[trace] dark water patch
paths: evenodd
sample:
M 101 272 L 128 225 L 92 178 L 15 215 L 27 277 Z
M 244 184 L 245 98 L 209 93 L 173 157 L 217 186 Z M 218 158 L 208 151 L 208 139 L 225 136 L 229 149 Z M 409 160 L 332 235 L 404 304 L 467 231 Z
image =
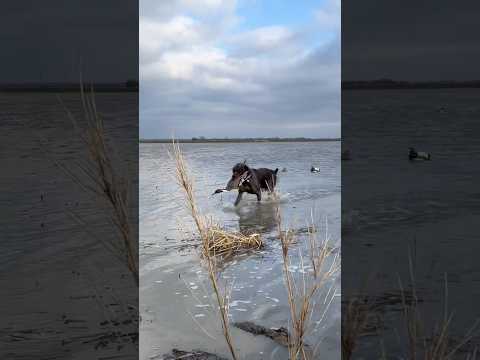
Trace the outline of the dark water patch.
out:
M 172 351 L 168 354 L 163 355 L 162 358 L 164 360 L 178 360 L 182 359 L 189 360 L 227 360 L 227 359 L 214 354 L 199 350 L 187 351 L 176 349 L 172 349 Z M 157 357 L 151 357 L 151 359 L 155 359 Z

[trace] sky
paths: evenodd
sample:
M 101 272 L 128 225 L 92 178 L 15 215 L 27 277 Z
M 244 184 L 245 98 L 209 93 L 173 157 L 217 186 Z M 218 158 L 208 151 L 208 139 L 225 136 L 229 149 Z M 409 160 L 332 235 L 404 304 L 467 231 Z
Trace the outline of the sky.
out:
M 138 79 L 138 9 L 136 1 L 126 0 L 73 0 L 68 1 L 60 0 L 39 1 L 35 0 L 16 0 L 0 2 L 0 46 L 2 50 L 0 72 L 0 83 L 51 82 L 78 82 L 82 71 L 85 82 L 124 82 L 129 79 Z
M 214 137 L 340 137 L 340 0 L 302 1 L 274 0 L 140 0 L 139 36 L 140 90 L 140 138 L 188 138 L 197 136 Z
M 447 0 L 404 0 L 400 1 L 356 0 L 342 0 L 343 13 L 342 26 L 342 80 L 372 80 L 382 78 L 409 81 L 480 80 L 480 68 L 478 59 L 480 59 L 480 23 L 478 19 L 480 12 L 480 2 L 476 0 L 465 0 L 458 2 Z
M 169 115 L 161 118 L 172 122 L 176 120 L 169 113 L 181 114 L 179 121 L 200 108 L 210 107 L 213 111 L 202 117 L 210 119 L 229 109 L 224 121 L 233 127 L 231 118 L 239 122 L 239 106 L 253 114 L 241 120 L 259 123 L 270 117 L 304 124 L 317 114 L 331 111 L 330 103 L 338 100 L 331 84 L 339 75 L 340 43 L 339 39 L 340 3 L 332 0 L 235 0 L 140 0 L 140 10 L 134 0 L 48 0 L 16 0 L 0 2 L 0 46 L 2 53 L 0 71 L 0 82 L 77 82 L 82 68 L 85 81 L 99 82 L 121 82 L 138 77 L 139 33 L 139 20 L 142 40 L 141 57 L 145 93 L 153 96 L 142 98 L 150 115 L 149 123 L 142 124 L 144 132 L 157 131 L 153 119 L 163 111 Z M 372 80 L 382 78 L 401 80 L 465 80 L 480 79 L 480 23 L 478 19 L 480 4 L 479 0 L 464 0 L 460 3 L 449 0 L 390 0 L 342 0 L 343 16 L 341 54 L 343 80 Z M 195 54 L 195 60 L 181 73 L 172 73 L 172 63 L 182 66 L 189 54 Z M 299 99 L 310 107 L 310 111 L 298 112 Z M 239 81 L 244 92 L 250 86 L 250 96 L 240 96 Z M 308 79 L 317 86 L 307 93 Z M 301 115 L 292 120 L 290 114 L 292 110 Z M 183 103 L 173 92 L 184 94 Z M 218 90 L 222 85 L 229 88 L 229 92 Z M 230 107 L 233 98 L 237 99 L 236 107 Z M 319 116 L 324 123 L 329 116 Z M 212 97 L 217 97 L 218 101 L 212 105 Z

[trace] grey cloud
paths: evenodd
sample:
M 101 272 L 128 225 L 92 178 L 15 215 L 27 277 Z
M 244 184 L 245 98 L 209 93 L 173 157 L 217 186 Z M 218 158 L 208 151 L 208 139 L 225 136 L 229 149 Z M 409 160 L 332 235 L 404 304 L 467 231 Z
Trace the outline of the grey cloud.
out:
M 275 136 L 287 137 L 291 136 L 340 137 L 340 46 L 338 37 L 323 45 L 311 48 L 317 30 L 312 24 L 300 29 L 290 29 L 279 26 L 229 36 L 220 28 L 214 43 L 208 37 L 203 39 L 205 47 L 198 51 L 202 44 L 179 44 L 180 48 L 151 54 L 143 59 L 150 67 L 145 66 L 141 80 L 140 136 L 152 138 L 169 138 L 173 131 L 177 137 L 207 136 L 212 137 Z M 176 9 L 170 8 L 162 10 L 167 22 L 174 16 L 184 15 L 176 1 Z M 202 23 L 207 28 L 213 26 L 207 21 Z M 225 17 L 236 17 L 227 11 Z M 162 60 L 156 63 L 152 62 L 155 57 Z
M 178 137 L 207 136 L 279 136 L 283 137 L 294 136 L 338 137 L 340 130 L 340 81 L 339 65 L 333 61 L 337 55 L 329 52 L 336 52 L 336 46 L 328 46 L 323 49 L 318 49 L 301 62 L 281 73 L 275 73 L 268 76 L 259 75 L 259 80 L 266 90 L 256 95 L 247 94 L 241 95 L 223 90 L 206 89 L 187 82 L 167 80 L 160 82 L 145 83 L 142 87 L 141 97 L 143 106 L 147 111 L 141 114 L 141 136 L 158 137 L 169 137 L 174 129 Z
M 345 0 L 343 3 L 342 36 L 343 80 L 367 80 L 385 77 L 401 80 L 467 80 L 480 78 L 480 70 L 477 60 L 480 56 L 479 40 L 480 28 L 478 17 L 480 10 L 480 2 L 472 0 L 462 1 L 461 3 L 444 0 L 419 2 L 412 0 L 393 2 L 386 2 L 370 0 L 363 1 Z
M 82 62 L 85 80 L 94 80 L 100 82 L 122 82 L 130 78 L 138 78 L 138 22 L 136 5 L 126 0 L 105 0 L 100 3 L 94 0 L 68 1 L 55 0 L 44 2 L 20 0 L 13 2 L 3 2 L 1 11 L 2 17 L 0 28 L 0 41 L 2 48 L 2 65 L 0 72 L 1 82 L 31 82 L 42 81 L 53 82 L 78 81 Z

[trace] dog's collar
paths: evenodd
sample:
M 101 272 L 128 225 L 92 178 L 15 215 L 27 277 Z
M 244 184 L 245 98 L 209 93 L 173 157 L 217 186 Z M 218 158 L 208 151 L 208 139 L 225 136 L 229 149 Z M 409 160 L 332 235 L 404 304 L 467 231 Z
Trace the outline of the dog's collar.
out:
M 241 186 L 244 182 L 248 182 L 251 177 L 251 175 L 248 170 L 246 171 L 242 174 L 239 182 L 239 186 Z

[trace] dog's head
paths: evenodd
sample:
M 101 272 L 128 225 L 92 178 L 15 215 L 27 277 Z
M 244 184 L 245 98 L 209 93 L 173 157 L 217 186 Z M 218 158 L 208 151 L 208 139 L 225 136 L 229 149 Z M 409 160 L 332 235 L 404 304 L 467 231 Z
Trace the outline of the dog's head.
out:
M 243 181 L 245 181 L 248 175 L 249 168 L 246 164 L 246 160 L 245 162 L 237 163 L 232 169 L 232 176 L 228 183 L 227 184 L 226 189 L 229 190 L 236 189 L 240 186 Z

